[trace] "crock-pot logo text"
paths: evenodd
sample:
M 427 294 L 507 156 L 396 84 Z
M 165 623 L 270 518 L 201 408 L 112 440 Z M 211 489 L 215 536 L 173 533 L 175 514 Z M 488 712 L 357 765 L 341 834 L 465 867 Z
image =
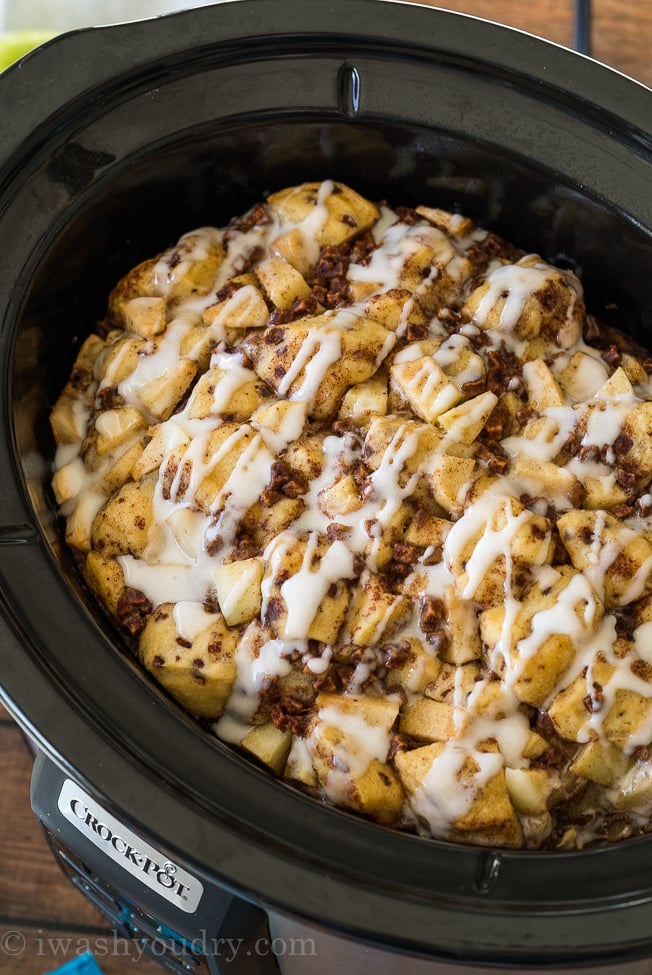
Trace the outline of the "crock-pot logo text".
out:
M 113 832 L 109 826 L 99 821 L 82 801 L 74 797 L 70 804 L 70 808 L 73 814 L 79 819 L 103 841 L 110 844 L 112 848 L 145 874 L 155 878 L 159 885 L 170 890 L 178 896 L 184 899 L 190 888 L 176 879 L 177 868 L 175 864 L 167 861 L 162 865 L 153 860 L 148 856 L 140 852 L 119 834 Z
M 105 810 L 70 779 L 66 779 L 59 796 L 58 806 L 60 811 L 71 824 L 107 856 L 158 894 L 185 912 L 190 914 L 195 911 L 203 893 L 203 886 L 195 877 L 165 857 L 153 847 Z

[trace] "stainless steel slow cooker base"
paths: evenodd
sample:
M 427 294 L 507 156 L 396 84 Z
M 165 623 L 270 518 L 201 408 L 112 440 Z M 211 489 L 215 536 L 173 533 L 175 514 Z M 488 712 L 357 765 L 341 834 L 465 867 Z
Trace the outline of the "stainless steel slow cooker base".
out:
M 63 36 L 23 60 L 0 79 L 0 114 L 5 129 L 0 152 L 0 469 L 0 681 L 3 701 L 57 767 L 100 806 L 198 879 L 205 889 L 224 889 L 276 916 L 319 926 L 331 935 L 436 964 L 555 968 L 622 964 L 652 955 L 652 837 L 585 853 L 536 854 L 467 848 L 392 832 L 304 797 L 206 734 L 152 684 L 128 656 L 116 651 L 116 634 L 88 596 L 63 545 L 49 486 L 53 446 L 46 419 L 83 338 L 103 315 L 107 292 L 124 271 L 166 246 L 195 224 L 223 223 L 271 190 L 305 179 L 339 178 L 371 197 L 456 208 L 521 245 L 575 266 L 591 296 L 593 311 L 650 343 L 649 269 L 652 264 L 652 92 L 586 59 L 534 38 L 446 11 L 374 0 L 241 0 L 155 20 Z
M 336 935 L 324 929 L 282 916 L 271 914 L 268 919 L 271 938 L 290 948 L 290 953 L 284 953 L 276 959 L 282 975 L 341 975 L 344 971 L 357 975 L 495 975 L 504 967 L 469 966 L 460 961 L 440 962 L 403 956 L 398 960 L 395 953 L 380 950 L 372 946 Z M 581 975 L 652 975 L 652 960 L 640 960 L 616 965 L 581 967 Z M 518 970 L 531 975 L 546 975 L 551 970 L 529 965 Z M 555 975 L 568 975 L 579 970 L 565 967 L 555 968 Z

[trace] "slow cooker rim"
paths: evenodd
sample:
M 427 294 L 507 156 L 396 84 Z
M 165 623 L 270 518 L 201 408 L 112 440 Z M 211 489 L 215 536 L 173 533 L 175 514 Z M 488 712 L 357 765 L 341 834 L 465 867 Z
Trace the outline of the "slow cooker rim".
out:
M 69 49 L 68 55 L 73 58 L 81 45 L 96 44 L 101 48 L 105 38 L 110 44 L 113 56 L 108 71 L 100 58 L 90 59 L 83 67 L 89 77 L 57 78 L 58 84 L 41 93 L 40 117 L 48 117 L 61 103 L 61 82 L 65 82 L 62 98 L 79 96 L 80 86 L 87 83 L 96 87 L 119 71 L 145 67 L 150 59 L 148 49 L 124 43 L 139 29 L 162 32 L 157 39 L 160 49 L 168 23 L 178 27 L 178 32 L 171 31 L 173 51 L 206 43 L 206 27 L 217 14 L 222 43 L 260 36 L 258 17 L 271 10 L 272 29 L 266 34 L 267 39 L 296 36 L 348 36 L 359 23 L 358 37 L 373 22 L 373 37 L 390 43 L 400 36 L 401 42 L 426 51 L 445 51 L 429 40 L 429 30 L 436 17 L 447 33 L 445 49 L 449 55 L 460 55 L 530 80 L 534 86 L 544 86 L 557 96 L 574 98 L 588 109 L 594 105 L 603 117 L 607 112 L 614 122 L 642 133 L 648 149 L 652 143 L 645 103 L 650 90 L 646 85 L 584 54 L 580 54 L 550 40 L 483 18 L 407 0 L 353 0 L 349 5 L 343 0 L 314 8 L 308 21 L 301 21 L 306 12 L 300 0 L 284 0 L 285 29 L 275 0 L 230 0 L 225 6 L 217 3 L 142 21 L 72 30 L 56 36 L 22 58 L 3 73 L 3 90 L 8 93 L 7 103 L 21 105 L 30 98 L 29 71 L 35 60 L 46 70 L 53 70 L 49 55 Z M 24 112 L 14 113 L 0 149 L 0 166 L 34 131 Z M 477 45 L 462 25 L 482 25 L 485 41 Z M 382 2 L 384 7 L 382 19 L 366 17 Z M 338 19 L 348 26 L 345 31 L 332 29 Z M 490 59 L 487 50 L 494 52 Z
M 13 537 L 8 530 L 12 526 L 4 525 L 3 534 L 4 547 L 8 551 L 14 543 L 17 550 L 23 545 L 25 546 L 25 551 L 35 552 L 39 550 L 38 545 L 34 546 L 34 538 L 24 538 L 20 537 L 20 532 L 14 532 Z M 18 510 L 22 510 L 27 517 L 27 521 L 16 521 L 15 524 L 25 524 L 30 525 L 31 517 L 28 507 L 24 504 L 24 497 L 17 497 L 13 499 L 13 507 Z M 7 413 L 3 419 L 5 422 L 3 426 L 7 439 L 13 442 L 13 433 L 11 432 L 9 418 L 9 413 L 7 410 Z M 21 688 L 19 693 L 21 693 L 23 697 L 25 694 L 25 677 L 20 675 L 14 675 L 17 681 L 16 686 Z M 11 457 L 11 462 L 16 465 L 16 470 L 18 473 L 20 466 L 17 454 L 15 450 L 15 443 L 14 445 L 14 449 L 10 451 Z M 361 9 L 363 6 L 368 7 L 368 2 L 361 0 L 359 5 Z M 406 8 L 412 9 L 412 5 L 405 4 Z M 350 13 L 351 6 L 347 4 L 347 9 Z M 7 643 L 12 638 L 6 635 Z M 261 0 L 255 0 L 255 4 L 260 4 Z M 9 384 L 7 383 L 4 387 L 9 390 Z M 97 791 L 98 788 L 96 784 L 93 788 Z M 422 8 L 431 11 L 433 8 Z M 331 811 L 328 811 L 327 815 L 331 816 Z M 264 4 L 268 0 L 262 0 Z M 240 4 L 234 4 L 234 6 L 240 6 Z M 23 720 L 25 719 L 25 715 L 23 714 Z M 36 734 L 41 734 L 37 730 Z M 342 816 L 338 812 L 337 816 Z M 46 745 L 45 740 L 42 744 Z M 407 838 L 411 841 L 412 841 L 412 838 Z M 190 16 L 185 14 L 182 16 Z M 16 706 L 14 702 L 14 710 Z M 8 682 L 11 683 L 11 678 Z M 517 858 L 520 856 L 516 854 Z M 269 5 L 271 9 L 271 4 L 269 4 Z M 179 16 L 178 14 L 173 16 Z M 114 31 L 114 28 L 110 29 Z M 127 808 L 125 805 L 123 808 Z M 585 857 L 585 854 L 581 855 Z M 20 687 L 21 684 L 24 686 Z M 475 851 L 473 855 L 475 856 Z M 564 856 L 563 854 L 559 856 Z

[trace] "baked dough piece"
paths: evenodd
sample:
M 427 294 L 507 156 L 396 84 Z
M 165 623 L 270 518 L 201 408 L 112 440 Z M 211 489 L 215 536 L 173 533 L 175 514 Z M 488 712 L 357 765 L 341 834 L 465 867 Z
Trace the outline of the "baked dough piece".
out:
M 651 360 L 629 340 L 588 317 L 579 278 L 436 206 L 380 207 L 345 185 L 330 180 L 282 189 L 223 228 L 202 227 L 130 272 L 113 288 L 101 333 L 87 337 L 50 419 L 58 450 L 52 487 L 88 584 L 154 680 L 203 725 L 294 786 L 379 823 L 458 842 L 529 849 L 571 848 L 648 830 L 652 819 L 652 557 Z

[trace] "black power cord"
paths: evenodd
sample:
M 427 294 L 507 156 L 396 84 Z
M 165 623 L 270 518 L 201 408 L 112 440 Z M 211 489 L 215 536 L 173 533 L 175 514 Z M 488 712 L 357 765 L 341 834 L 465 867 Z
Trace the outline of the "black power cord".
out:
M 591 55 L 591 0 L 574 0 L 574 21 L 573 46 L 577 52 L 588 55 Z

